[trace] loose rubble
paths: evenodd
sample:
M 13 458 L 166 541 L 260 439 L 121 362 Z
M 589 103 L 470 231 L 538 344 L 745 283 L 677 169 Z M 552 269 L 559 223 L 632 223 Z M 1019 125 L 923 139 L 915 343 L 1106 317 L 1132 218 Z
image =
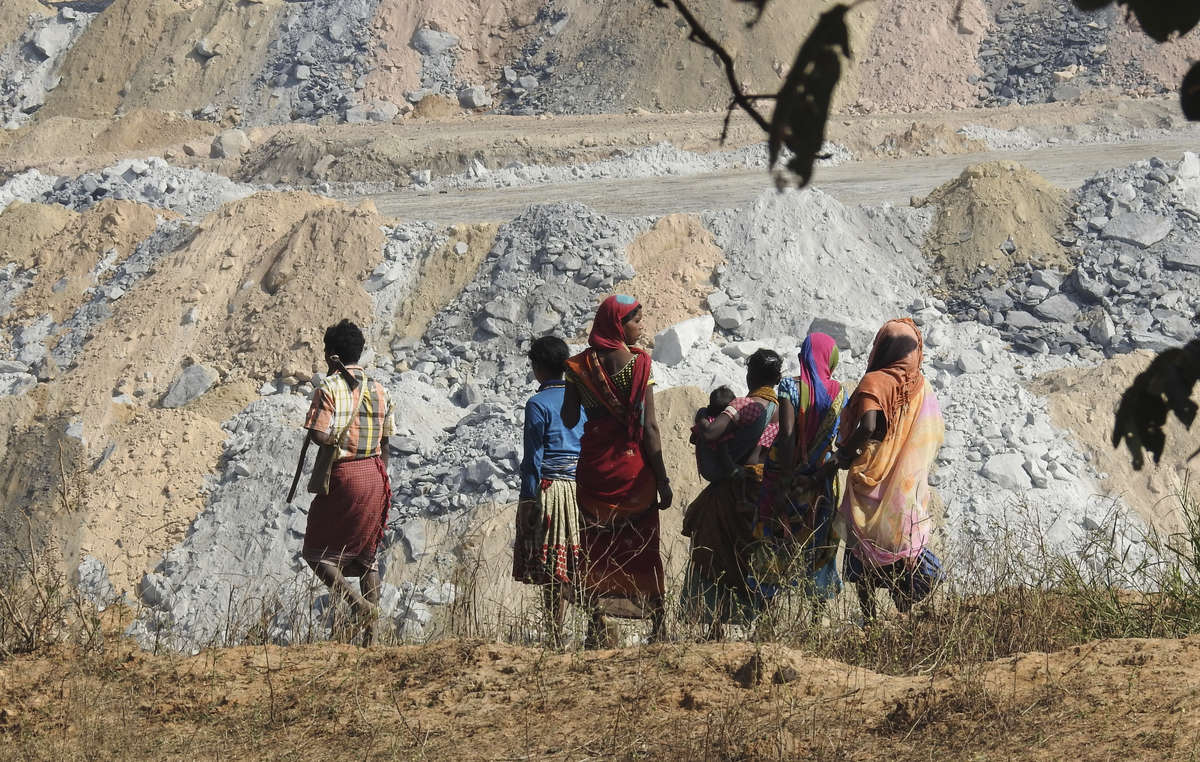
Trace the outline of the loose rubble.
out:
M 1085 183 L 1076 196 L 1067 225 L 1060 237 L 1074 266 L 1066 272 L 1026 265 L 1013 270 L 1006 284 L 965 296 L 954 308 L 963 315 L 996 326 L 1015 347 L 1027 353 L 1075 354 L 1093 359 L 1143 348 L 1157 351 L 1184 343 L 1195 335 L 1200 304 L 1200 260 L 1192 251 L 1200 225 L 1200 158 L 1189 152 L 1178 163 L 1154 159 L 1106 172 Z
M 380 0 L 319 0 L 315 2 L 288 3 L 286 15 L 279 21 L 278 34 L 273 40 L 268 51 L 268 61 L 256 78 L 255 90 L 269 91 L 273 105 L 249 116 L 254 123 L 296 120 L 313 121 L 325 116 L 344 117 L 350 108 L 360 105 L 359 92 L 363 90 L 371 65 L 371 26 Z
M 105 199 L 131 200 L 157 208 L 168 209 L 189 217 L 198 218 L 214 211 L 224 204 L 252 195 L 256 190 L 253 186 L 237 183 L 223 176 L 199 170 L 175 167 L 157 156 L 144 159 L 126 159 L 96 172 L 89 172 L 74 178 L 54 178 L 31 169 L 0 185 L 0 211 L 13 200 L 59 204 L 77 211 L 85 210 Z

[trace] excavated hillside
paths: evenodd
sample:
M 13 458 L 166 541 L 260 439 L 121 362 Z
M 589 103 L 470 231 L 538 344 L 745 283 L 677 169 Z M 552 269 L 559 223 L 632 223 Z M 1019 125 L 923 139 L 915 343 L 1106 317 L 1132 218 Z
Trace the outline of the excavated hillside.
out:
M 424 97 L 463 111 L 490 110 L 518 114 L 722 110 L 729 101 L 724 76 L 710 52 L 690 41 L 687 26 L 673 10 L 622 0 L 366 0 L 290 3 L 279 0 L 114 0 L 94 14 L 67 10 L 50 19 L 57 6 L 41 0 L 19 0 L 0 11 L 0 58 L 10 70 L 0 81 L 0 112 L 12 126 L 58 117 L 102 119 L 140 108 L 182 112 L 225 124 L 276 124 L 297 120 L 326 123 L 403 120 L 410 113 L 429 113 Z M 1061 0 L 1017 4 L 1005 0 L 888 0 L 857 5 L 848 16 L 852 57 L 843 62 L 843 77 L 834 98 L 837 111 L 889 113 L 1076 100 L 1089 91 L 1146 95 L 1171 91 L 1200 47 L 1195 35 L 1163 45 L 1152 45 L 1131 23 L 1111 8 L 1087 15 Z M 756 25 L 752 5 L 700 0 L 688 6 L 737 61 L 738 77 L 749 93 L 776 91 L 807 30 L 832 2 L 821 0 L 770 4 Z
M 365 756 L 817 758 L 1186 756 L 1195 745 L 1193 638 L 1198 597 L 1162 537 L 1187 526 L 1195 433 L 1171 423 L 1164 464 L 1138 473 L 1107 440 L 1118 395 L 1155 352 L 1191 339 L 1200 327 L 1200 156 L 1172 89 L 1200 47 L 1197 35 L 1153 46 L 1112 7 L 1087 15 L 1065 0 L 886 0 L 857 4 L 848 17 L 851 43 L 814 186 L 798 190 L 768 173 L 763 131 L 743 114 L 724 122 L 725 75 L 673 11 L 646 0 L 0 0 L 0 569 L 0 709 L 0 734 L 18 756 L 267 756 L 334 744 Z M 922 609 L 902 617 L 881 594 L 882 622 L 863 623 L 851 584 L 823 611 L 792 594 L 753 626 L 727 629 L 735 643 L 649 645 L 642 621 L 617 626 L 618 650 L 582 651 L 585 616 L 573 608 L 561 651 L 530 647 L 548 639 L 539 590 L 511 578 L 531 339 L 553 333 L 582 349 L 597 305 L 610 293 L 631 293 L 643 303 L 664 459 L 677 502 L 660 514 L 670 635 L 689 642 L 708 631 L 679 608 L 689 551 L 681 516 L 704 487 L 689 440 L 695 413 L 716 385 L 744 392 L 747 357 L 774 348 L 794 376 L 804 336 L 819 330 L 839 343 L 837 379 L 850 389 L 863 375 L 873 335 L 885 319 L 911 315 L 925 335 L 923 371 L 942 409 L 946 434 L 928 478 L 945 581 Z M 362 325 L 368 341 L 361 365 L 396 401 L 377 650 L 341 646 L 337 607 L 300 557 L 310 496 L 286 500 L 311 394 L 323 377 L 322 330 L 344 316 Z M 688 5 L 730 50 L 748 92 L 772 92 L 828 0 L 773 1 L 755 25 L 753 3 L 689 0 Z M 62 572 L 63 593 L 8 605 Z

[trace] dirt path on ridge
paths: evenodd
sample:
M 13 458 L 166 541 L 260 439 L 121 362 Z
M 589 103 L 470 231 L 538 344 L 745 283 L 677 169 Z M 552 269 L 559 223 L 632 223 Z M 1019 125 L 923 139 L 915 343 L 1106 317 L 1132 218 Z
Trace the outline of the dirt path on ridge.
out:
M 748 206 L 761 193 L 775 186 L 770 175 L 760 169 L 742 169 L 717 174 L 597 180 L 496 189 L 466 190 L 441 193 L 402 191 L 371 196 L 382 214 L 403 219 L 429 220 L 439 224 L 508 220 L 518 215 L 527 205 L 555 201 L 579 201 L 607 214 L 631 216 L 700 212 L 704 210 Z M 961 173 L 965 167 L 985 161 L 1010 160 L 1024 164 L 1058 186 L 1072 189 L 1097 172 L 1155 156 L 1178 158 L 1184 151 L 1200 149 L 1200 140 L 1183 133 L 1151 140 L 1113 144 L 1062 144 L 1026 151 L 991 151 L 932 157 L 855 162 L 816 170 L 814 185 L 847 204 L 907 204 L 913 196 L 922 196 Z

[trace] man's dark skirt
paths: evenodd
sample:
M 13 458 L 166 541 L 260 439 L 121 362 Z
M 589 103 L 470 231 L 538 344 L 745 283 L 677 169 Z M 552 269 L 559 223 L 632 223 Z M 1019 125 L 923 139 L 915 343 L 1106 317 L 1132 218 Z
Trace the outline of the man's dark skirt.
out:
M 391 499 L 390 483 L 381 457 L 338 461 L 332 468 L 329 494 L 315 496 L 310 507 L 302 552 L 303 558 L 310 563 L 329 561 L 337 564 L 345 575 L 355 577 L 377 569 L 377 553 L 382 540 Z

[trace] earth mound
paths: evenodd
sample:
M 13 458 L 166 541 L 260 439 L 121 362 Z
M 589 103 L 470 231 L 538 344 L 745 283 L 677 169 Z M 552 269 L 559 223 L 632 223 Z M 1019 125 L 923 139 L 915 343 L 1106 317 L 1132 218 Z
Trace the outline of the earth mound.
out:
M 922 207 L 933 206 L 937 212 L 924 251 L 942 273 L 947 284 L 952 287 L 1004 278 L 1014 264 L 1031 263 L 1043 268 L 1066 269 L 1070 263 L 1067 252 L 1056 238 L 1065 222 L 1068 210 L 1066 192 L 1053 186 L 1036 173 L 1014 162 L 998 161 L 969 167 L 957 178 L 937 188 L 917 205 Z

